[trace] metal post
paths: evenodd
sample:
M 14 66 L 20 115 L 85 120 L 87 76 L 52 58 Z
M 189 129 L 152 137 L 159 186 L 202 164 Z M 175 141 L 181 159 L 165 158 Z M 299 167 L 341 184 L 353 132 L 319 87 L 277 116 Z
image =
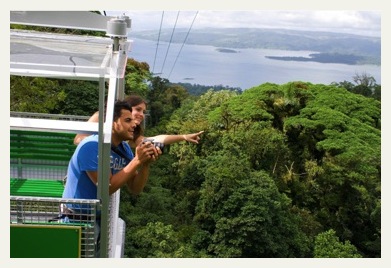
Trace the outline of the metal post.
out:
M 103 258 L 107 258 L 109 254 L 109 244 L 110 240 L 109 233 L 109 204 L 110 200 L 109 191 L 110 164 L 111 150 L 111 133 L 113 118 L 113 112 L 115 100 L 119 90 L 120 90 L 119 85 L 118 70 L 121 66 L 121 60 L 122 56 L 120 38 L 127 38 L 127 24 L 125 20 L 121 19 L 112 19 L 107 24 L 107 35 L 112 36 L 113 42 L 110 65 L 110 77 L 107 101 L 106 106 L 106 113 L 104 117 L 104 90 L 100 90 L 99 126 L 99 138 L 98 183 L 98 197 L 101 201 L 101 212 L 100 257 Z

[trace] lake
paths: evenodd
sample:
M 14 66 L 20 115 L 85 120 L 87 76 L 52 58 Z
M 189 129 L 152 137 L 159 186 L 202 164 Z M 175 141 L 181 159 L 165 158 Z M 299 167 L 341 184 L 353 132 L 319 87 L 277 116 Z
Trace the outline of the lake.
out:
M 158 47 L 156 41 L 152 41 L 134 38 L 130 38 L 133 42 L 128 56 L 138 61 L 148 63 L 153 73 L 172 82 L 178 82 L 205 85 L 209 86 L 218 85 L 233 87 L 239 87 L 244 90 L 268 82 L 279 84 L 295 81 L 309 82 L 315 84 L 329 84 L 333 82 L 349 81 L 353 83 L 353 75 L 365 73 L 375 78 L 377 84 L 381 84 L 381 66 L 371 65 L 354 65 L 274 60 L 265 58 L 265 56 L 299 56 L 306 57 L 314 51 L 289 51 L 265 49 L 235 49 L 238 53 L 219 52 L 216 47 L 211 46 L 172 44 L 160 42 Z

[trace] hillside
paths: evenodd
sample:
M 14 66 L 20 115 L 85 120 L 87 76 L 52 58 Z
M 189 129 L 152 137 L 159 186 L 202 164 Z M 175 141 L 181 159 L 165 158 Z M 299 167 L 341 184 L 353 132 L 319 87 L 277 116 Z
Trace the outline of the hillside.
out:
M 250 48 L 269 49 L 288 50 L 297 51 L 301 50 L 312 51 L 317 55 L 305 60 L 310 61 L 352 64 L 370 64 L 381 65 L 381 38 L 363 36 L 357 35 L 326 32 L 319 32 L 270 29 L 246 28 L 207 28 L 192 30 L 187 37 L 186 44 L 201 45 L 210 45 L 219 48 L 221 53 L 227 53 L 224 48 L 241 49 Z M 158 40 L 159 35 L 158 30 L 152 31 L 146 31 L 132 32 L 131 37 L 150 40 Z M 188 33 L 188 29 L 176 29 L 172 38 L 172 42 L 177 43 L 183 43 Z M 169 42 L 172 34 L 172 29 L 163 29 L 159 38 L 160 42 Z M 292 60 L 303 61 L 303 59 L 291 57 L 275 57 L 272 59 L 281 60 Z

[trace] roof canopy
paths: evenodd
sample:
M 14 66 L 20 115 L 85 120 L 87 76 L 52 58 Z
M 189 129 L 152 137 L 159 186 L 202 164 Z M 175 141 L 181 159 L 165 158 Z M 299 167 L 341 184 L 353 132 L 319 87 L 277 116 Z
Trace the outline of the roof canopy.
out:
M 87 36 L 80 36 L 60 34 L 55 34 L 27 31 L 16 31 L 12 30 L 10 34 L 10 75 L 16 75 L 55 78 L 59 78 L 85 80 L 98 80 L 101 75 L 108 78 L 110 73 L 109 66 L 111 54 L 110 52 L 112 41 L 108 38 L 102 38 Z
M 118 62 L 113 62 L 113 38 L 81 35 L 62 34 L 32 31 L 18 30 L 11 29 L 10 34 L 10 74 L 15 75 L 41 77 L 86 80 L 97 80 L 101 77 L 108 79 L 113 77 L 113 75 L 117 78 L 123 78 L 126 65 L 126 57 L 122 57 Z M 107 17 L 87 11 L 76 11 L 72 12 L 64 11 L 26 11 L 14 12 L 11 12 L 11 23 L 19 24 L 47 26 L 53 27 L 70 28 L 105 31 L 113 17 Z M 119 43 L 122 51 L 129 52 L 131 43 L 124 38 L 114 38 Z

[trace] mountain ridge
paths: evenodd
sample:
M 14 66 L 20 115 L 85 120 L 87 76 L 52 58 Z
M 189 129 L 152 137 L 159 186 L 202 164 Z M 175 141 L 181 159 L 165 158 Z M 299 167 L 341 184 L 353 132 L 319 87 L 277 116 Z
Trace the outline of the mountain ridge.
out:
M 308 58 L 308 60 L 315 61 L 321 60 L 332 63 L 357 64 L 368 64 L 381 65 L 381 38 L 350 34 L 314 31 L 306 31 L 279 29 L 245 28 L 206 28 L 189 30 L 184 28 L 176 28 L 173 35 L 173 29 L 162 29 L 159 35 L 159 30 L 150 30 L 131 32 L 130 37 L 165 42 L 182 43 L 194 45 L 208 45 L 216 47 L 220 49 L 243 49 L 247 48 L 264 49 L 272 49 L 297 51 L 301 50 L 306 51 L 312 51 L 319 55 L 316 57 Z M 276 60 L 287 60 L 287 58 L 281 58 L 275 57 Z M 289 60 L 301 60 L 289 56 Z

